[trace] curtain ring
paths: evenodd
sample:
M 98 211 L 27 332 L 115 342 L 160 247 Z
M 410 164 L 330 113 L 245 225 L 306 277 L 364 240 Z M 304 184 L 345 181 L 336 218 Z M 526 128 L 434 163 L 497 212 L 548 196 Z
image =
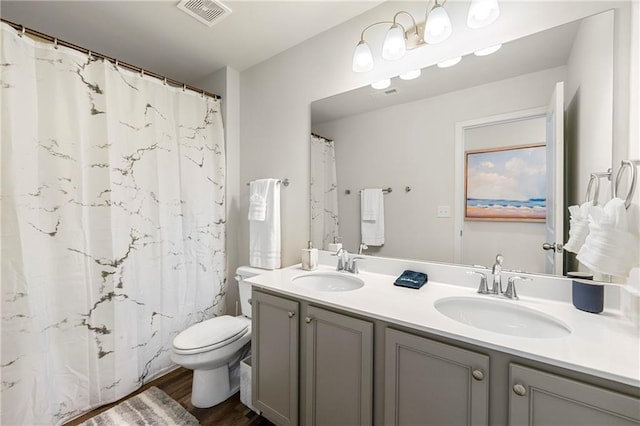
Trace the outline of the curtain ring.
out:
M 183 89 L 182 87 L 183 93 L 186 89 L 186 84 L 183 84 Z
M 26 29 L 23 24 L 22 26 L 21 24 L 21 31 L 18 35 L 21 37 L 23 37 L 25 35 Z
M 203 99 L 205 96 L 205 92 L 203 89 L 201 96 Z
M 167 77 L 164 77 L 163 82 L 163 83 L 166 87 L 167 83 Z
M 90 50 L 88 50 L 88 54 L 87 52 L 89 60 L 93 59 L 92 58 L 92 51 Z
M 144 77 L 145 73 L 144 74 L 144 69 L 141 68 L 140 71 L 140 77 Z
M 115 62 L 115 64 L 116 69 L 119 65 L 119 61 L 120 60 L 116 59 L 115 60 L 114 64 Z
M 58 49 L 58 39 L 56 38 L 54 38 L 54 48 L 57 49 Z

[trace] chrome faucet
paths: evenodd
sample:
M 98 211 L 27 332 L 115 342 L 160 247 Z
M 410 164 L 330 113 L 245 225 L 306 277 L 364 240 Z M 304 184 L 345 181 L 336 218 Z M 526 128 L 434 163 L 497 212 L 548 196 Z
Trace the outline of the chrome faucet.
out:
M 489 292 L 492 294 L 502 294 L 503 292 L 501 279 L 503 258 L 502 254 L 498 254 L 495 259 L 495 262 L 492 268 L 493 284 Z
M 369 248 L 365 243 L 361 243 L 358 250 L 358 254 L 360 255 L 364 254 L 362 253 Z
M 468 271 L 467 274 L 472 275 L 479 275 L 480 277 L 480 284 L 477 293 L 482 294 L 489 294 L 490 292 L 487 286 L 487 281 L 486 274 L 482 272 L 476 271 Z
M 359 260 L 364 259 L 364 257 L 357 256 L 353 256 L 347 259 L 347 264 L 345 269 L 346 271 L 354 274 L 358 274 L 359 272 L 357 264 L 358 259 Z
M 515 282 L 517 280 L 531 280 L 531 278 L 524 277 L 520 276 L 511 276 L 508 280 L 507 288 L 504 293 L 504 297 L 515 300 L 519 300 L 519 298 L 516 291 Z
M 341 271 L 345 270 L 347 265 L 346 266 L 345 258 L 348 259 L 348 253 L 345 249 L 341 248 L 336 251 L 336 253 L 332 255 L 334 256 L 338 256 L 338 260 L 336 269 L 337 271 Z
M 357 261 L 365 258 L 357 256 L 350 256 L 349 252 L 343 248 L 341 248 L 333 255 L 338 257 L 338 260 L 336 270 L 339 271 L 344 271 L 356 274 L 360 273 L 359 272 L 357 264 Z

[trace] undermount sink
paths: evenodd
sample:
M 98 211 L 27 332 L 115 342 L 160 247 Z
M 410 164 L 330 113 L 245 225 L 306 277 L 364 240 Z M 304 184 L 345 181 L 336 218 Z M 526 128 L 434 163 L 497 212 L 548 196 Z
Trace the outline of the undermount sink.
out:
M 441 313 L 454 320 L 471 326 L 496 333 L 514 336 L 532 338 L 557 338 L 566 336 L 571 333 L 570 328 L 560 321 L 547 314 L 515 304 L 520 302 L 500 301 L 488 298 L 476 297 L 451 297 L 440 299 L 434 303 L 435 308 Z
M 308 273 L 294 277 L 292 280 L 294 284 L 310 290 L 332 292 L 341 292 L 355 290 L 364 286 L 364 281 L 356 276 L 345 273 L 326 271 L 314 272 Z

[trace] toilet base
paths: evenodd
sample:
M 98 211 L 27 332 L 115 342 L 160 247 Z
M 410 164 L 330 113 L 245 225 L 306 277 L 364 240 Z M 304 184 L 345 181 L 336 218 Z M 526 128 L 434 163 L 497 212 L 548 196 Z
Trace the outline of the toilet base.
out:
M 194 370 L 191 400 L 193 406 L 199 408 L 209 408 L 223 402 L 234 394 L 239 391 L 239 380 L 229 380 L 229 368 L 226 364 L 218 368 L 210 370 Z

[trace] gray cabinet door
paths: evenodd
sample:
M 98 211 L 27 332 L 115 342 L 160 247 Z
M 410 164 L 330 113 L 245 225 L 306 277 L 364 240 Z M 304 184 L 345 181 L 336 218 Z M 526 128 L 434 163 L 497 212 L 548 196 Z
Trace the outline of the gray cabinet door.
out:
M 373 323 L 310 306 L 306 310 L 303 327 L 306 336 L 305 351 L 306 363 L 304 379 L 306 385 L 305 412 L 305 425 L 372 425 L 373 371 Z
M 385 425 L 487 425 L 489 408 L 489 357 L 484 355 L 388 328 L 385 332 L 385 378 L 384 409 Z
M 567 425 L 585 426 L 640 425 L 640 399 L 607 390 L 559 376 L 510 363 L 509 424 L 514 426 L 525 425 Z
M 299 351 L 298 332 L 299 303 L 293 301 L 262 293 L 254 290 L 252 294 L 252 354 L 253 359 L 252 378 L 252 394 L 253 404 L 266 418 L 279 425 L 298 425 L 298 367 Z

